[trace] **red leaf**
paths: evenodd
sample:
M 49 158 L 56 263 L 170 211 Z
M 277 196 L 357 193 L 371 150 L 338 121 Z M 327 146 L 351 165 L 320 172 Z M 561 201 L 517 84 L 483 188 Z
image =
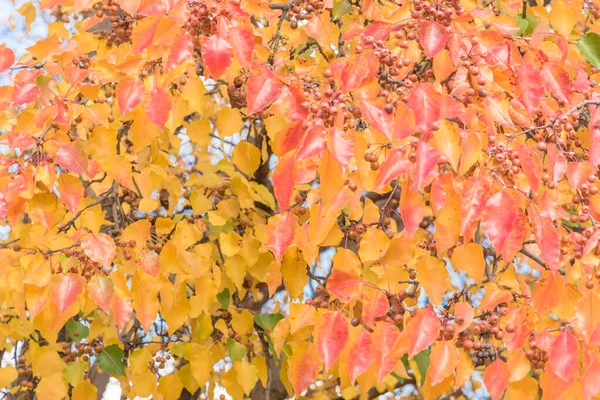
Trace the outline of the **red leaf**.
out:
M 407 329 L 409 329 L 408 338 L 409 358 L 411 358 L 434 343 L 438 336 L 441 324 L 433 309 L 429 308 L 418 310 L 411 320 Z
M 347 357 L 348 370 L 350 374 L 350 381 L 353 382 L 369 368 L 373 361 L 372 352 L 372 346 L 373 344 L 370 336 L 368 332 L 361 328 L 357 328 L 361 330 L 357 339 L 348 350 Z
M 280 263 L 286 250 L 293 241 L 297 226 L 298 217 L 289 212 L 287 212 L 271 218 L 266 226 L 265 231 L 267 238 L 266 246 L 271 250 L 278 262 Z
M 254 35 L 252 29 L 246 26 L 235 26 L 230 29 L 227 39 L 231 46 L 235 56 L 243 68 L 247 68 L 251 65 L 255 46 L 254 41 Z
M 384 292 L 378 289 L 370 287 L 363 287 L 363 304 L 362 315 L 364 323 L 371 328 L 373 327 L 373 320 L 386 314 L 389 310 L 390 306 L 387 297 Z
M 112 238 L 106 234 L 102 233 L 90 233 L 81 238 L 81 246 L 84 252 L 92 261 L 97 262 L 105 266 L 110 266 L 116 255 L 116 246 Z
M 122 330 L 128 322 L 132 316 L 133 310 L 132 304 L 130 300 L 124 299 L 117 295 L 113 296 L 111 308 L 118 328 Z
M 555 185 L 562 179 L 567 170 L 567 162 L 566 158 L 563 153 L 559 151 L 554 143 L 548 143 L 547 148 L 547 164 L 548 172 L 550 179 L 549 181 Z
M 386 185 L 401 174 L 407 174 L 413 166 L 413 163 L 405 158 L 404 153 L 397 149 L 391 150 L 386 159 L 381 165 L 376 181 L 375 186 L 377 188 L 381 188 L 382 186 Z
M 62 173 L 58 178 L 58 184 L 57 189 L 60 194 L 60 198 L 72 214 L 76 213 L 79 207 L 79 205 L 84 196 L 84 189 L 81 180 L 72 175 Z
M 373 52 L 365 52 L 355 58 L 350 58 L 341 72 L 340 80 L 342 92 L 347 93 L 358 88 L 362 83 L 362 82 L 376 74 L 378 62 Z
M 306 131 L 306 134 L 302 138 L 300 145 L 297 149 L 296 158 L 295 156 L 294 162 L 296 162 L 314 157 L 320 155 L 325 148 L 325 139 L 326 131 L 323 126 L 315 125 Z
M 490 182 L 483 177 L 471 177 L 464 187 L 463 198 L 464 199 L 461 206 L 461 214 L 462 218 L 461 229 L 461 235 L 472 237 L 465 232 L 474 231 L 474 222 L 479 219 L 485 207 L 485 205 L 490 194 Z
M 60 274 L 54 276 L 51 282 L 51 289 L 52 301 L 58 309 L 59 313 L 61 314 L 67 310 L 76 300 L 78 296 L 82 291 L 85 283 L 85 280 L 80 276 L 76 274 Z
M 277 98 L 281 92 L 281 82 L 273 75 L 272 71 L 265 67 L 257 69 L 253 69 L 247 83 L 247 92 L 249 95 L 247 98 L 247 106 L 249 114 L 253 114 L 265 108 Z
M 435 91 L 432 85 L 426 84 L 418 84 L 412 90 L 409 96 L 408 102 L 414 113 L 417 130 L 424 134 L 431 131 L 433 123 L 438 121 L 441 118 L 451 118 L 459 116 L 465 110 L 462 105 L 452 98 Z
M 7 48 L 6 44 L 2 43 L 1 45 L 0 43 L 0 73 L 2 73 L 12 66 L 15 62 L 15 55 L 13 51 L 9 48 Z
M 393 324 L 383 323 L 385 324 L 377 324 L 372 335 L 372 340 L 375 344 L 372 348 L 376 376 L 379 381 L 382 381 L 394 368 L 403 355 L 403 353 L 398 351 L 393 351 L 400 337 L 400 330 Z
M 549 218 L 540 216 L 538 211 L 530 207 L 529 211 L 529 215 L 535 237 L 539 248 L 540 248 L 542 257 L 546 263 L 546 266 L 552 270 L 557 270 L 559 266 L 560 252 L 560 236 L 558 231 L 555 227 L 553 221 Z
M 444 48 L 450 37 L 447 31 L 439 24 L 437 22 L 422 20 L 420 24 L 419 35 L 419 42 L 423 48 L 427 57 L 432 58 L 440 51 Z
M 408 181 L 403 184 L 400 200 L 400 213 L 404 223 L 404 227 L 410 237 L 414 236 L 418 229 L 425 215 L 425 201 L 422 195 L 418 191 L 408 188 Z
M 290 200 L 297 177 L 297 170 L 294 163 L 294 153 L 291 152 L 281 157 L 275 167 L 272 177 L 275 197 L 279 206 L 280 211 L 283 212 L 287 210 L 290 204 Z
M 589 129 L 590 137 L 589 159 L 589 163 L 593 168 L 597 167 L 600 163 L 600 107 L 596 107 L 596 108 L 591 117 L 588 125 Z
M 498 357 L 495 362 L 490 365 L 486 370 L 483 376 L 484 383 L 488 393 L 492 400 L 496 400 L 499 399 L 506 389 L 508 385 L 511 374 L 506 364 Z
M 121 116 L 125 115 L 131 111 L 142 101 L 145 91 L 143 83 L 140 79 L 136 78 L 125 77 L 118 84 L 116 92 L 116 96 L 119 107 L 121 110 Z
M 87 287 L 87 291 L 91 299 L 103 310 L 108 313 L 110 312 L 111 305 L 114 294 L 114 285 L 111 279 L 108 277 L 100 275 L 94 275 L 88 282 Z
M 323 362 L 326 370 L 329 370 L 340 355 L 345 344 L 348 339 L 348 322 L 340 312 L 329 312 L 321 316 L 315 328 L 313 335 L 315 344 Z
M 158 87 L 155 87 L 150 94 L 150 100 L 146 108 L 146 112 L 150 120 L 161 129 L 168 120 L 172 105 L 169 93 L 163 89 Z
M 526 62 L 523 62 L 518 71 L 518 84 L 521 91 L 521 97 L 529 113 L 535 112 L 539 109 L 542 96 L 544 92 L 544 87 L 541 73 L 537 67 Z
M 329 292 L 343 302 L 348 302 L 355 298 L 359 297 L 362 291 L 363 283 L 359 274 L 354 269 L 344 269 L 343 266 L 334 266 L 330 275 L 327 281 L 327 288 Z
M 14 101 L 16 105 L 28 104 L 39 98 L 41 90 L 39 86 L 34 81 L 42 74 L 42 70 L 21 70 L 15 78 Z
M 60 167 L 70 172 L 78 174 L 85 174 L 88 166 L 88 156 L 80 145 L 78 141 L 75 141 L 59 148 L 55 155 L 55 161 Z
M 338 163 L 342 171 L 346 171 L 350 161 L 354 154 L 354 141 L 353 141 L 349 131 L 345 131 L 342 127 L 344 117 L 342 113 L 338 113 L 336 117 L 336 124 L 328 130 L 327 146 L 332 156 Z
M 133 52 L 137 53 L 142 51 L 152 43 L 152 42 L 160 20 L 157 16 L 149 16 L 151 17 L 144 18 L 140 20 L 134 25 L 132 35 Z
M 537 318 L 531 306 L 525 306 L 517 310 L 513 319 L 513 325 L 515 328 L 514 332 L 506 334 L 505 338 L 505 342 L 509 351 L 519 348 L 522 348 L 526 343 L 530 335 L 535 329 L 535 321 Z M 506 294 L 508 293 L 502 290 L 501 294 Z M 510 300 L 510 293 L 507 297 Z
M 537 194 L 540 185 L 542 181 L 543 167 L 541 160 L 538 154 L 525 145 L 517 145 L 517 151 L 519 155 L 523 171 L 529 182 L 532 193 Z
M 514 200 L 505 189 L 488 198 L 482 218 L 482 226 L 489 237 L 492 244 L 497 251 L 501 251 L 513 228 L 513 224 L 519 214 Z
M 546 86 L 555 97 L 560 101 L 566 104 L 569 103 L 571 92 L 571 81 L 568 72 L 560 65 L 552 63 L 545 63 L 542 68 L 541 73 L 543 79 L 544 79 Z
M 203 63 L 206 71 L 206 75 L 216 79 L 220 78 L 230 65 L 233 57 L 231 44 L 217 35 L 213 35 L 201 45 L 201 51 Z
M 441 154 L 427 143 L 421 140 L 417 145 L 416 154 L 417 159 L 416 162 L 416 167 L 414 181 L 410 188 L 417 189 L 421 189 L 430 184 L 437 173 L 437 169 L 436 166 L 441 157 Z
M 168 56 L 165 67 L 165 72 L 169 72 L 181 64 L 186 60 L 190 58 L 193 54 L 193 50 L 194 44 L 191 36 L 186 30 L 180 34 L 178 36 L 170 47 Z
M 579 375 L 579 345 L 578 341 L 571 333 L 566 330 L 564 330 L 556 339 L 552 345 L 549 356 L 549 363 L 552 370 L 559 378 L 566 382 L 573 382 Z
M 394 133 L 394 118 L 392 113 L 388 113 L 384 109 L 387 103 L 383 98 L 377 98 L 375 99 L 358 99 L 358 105 L 363 116 L 367 121 L 371 127 L 390 139 L 391 139 Z

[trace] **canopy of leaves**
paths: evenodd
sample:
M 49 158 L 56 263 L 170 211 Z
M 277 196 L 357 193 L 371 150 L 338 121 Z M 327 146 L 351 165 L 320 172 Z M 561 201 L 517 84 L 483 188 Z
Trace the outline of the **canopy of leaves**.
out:
M 600 393 L 600 182 L 599 4 L 586 0 L 557 0 L 535 6 L 535 1 L 393 0 L 42 0 L 18 8 L 28 27 L 40 11 L 52 15 L 48 36 L 19 56 L 0 43 L 0 225 L 9 228 L 0 245 L 0 354 L 14 363 L 0 369 L 0 385 L 6 398 L 33 399 L 92 398 L 103 394 L 109 377 L 117 379 L 126 398 L 181 399 L 211 398 L 224 390 L 232 399 L 371 398 L 409 386 L 424 399 L 458 396 L 481 384 L 492 399 L 593 399 Z

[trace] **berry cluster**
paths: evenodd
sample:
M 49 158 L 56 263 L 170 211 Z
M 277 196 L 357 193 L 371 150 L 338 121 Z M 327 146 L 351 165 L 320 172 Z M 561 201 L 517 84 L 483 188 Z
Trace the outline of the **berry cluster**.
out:
M 73 59 L 72 64 L 77 67 L 83 69 L 88 69 L 90 66 L 90 60 L 87 54 L 83 54 Z
M 413 0 L 414 10 L 411 14 L 411 17 L 415 19 L 425 19 L 434 20 L 443 26 L 448 27 L 450 26 L 454 16 L 461 16 L 464 12 L 460 0 L 440 1 L 436 1 L 432 3 L 428 1 L 418 0 Z
M 288 12 L 287 15 L 290 21 L 290 27 L 293 29 L 297 29 L 300 21 L 310 20 L 316 15 L 320 14 L 324 7 L 324 2 L 321 0 L 300 0 L 295 3 Z
M 94 339 L 88 343 L 74 342 L 74 349 L 71 343 L 63 343 L 62 347 L 64 355 L 63 360 L 65 362 L 72 362 L 77 360 L 78 358 L 83 361 L 88 362 L 92 356 L 96 356 L 101 353 L 104 349 L 102 342 L 102 338 L 100 337 Z
M 333 125 L 338 114 L 342 112 L 344 119 L 344 127 L 353 128 L 357 125 L 355 119 L 361 116 L 359 109 L 350 105 L 348 97 L 335 86 L 335 82 L 332 78 L 333 74 L 330 69 L 326 69 L 323 73 L 323 82 L 319 82 L 315 77 L 303 77 L 304 89 L 304 95 L 307 100 L 302 102 L 300 106 L 304 110 L 308 112 L 308 116 L 304 121 L 302 127 L 308 129 L 313 126 L 324 126 L 329 127 Z
M 218 12 L 218 8 L 216 4 L 207 5 L 205 2 L 197 1 L 190 1 L 188 4 L 189 15 L 185 25 L 185 27 L 192 37 L 197 40 L 200 36 L 209 36 L 214 33 L 216 26 L 216 20 L 213 15 Z
M 473 363 L 477 366 L 488 365 L 495 361 L 497 356 L 495 351 L 490 343 L 486 343 L 476 342 L 478 349 L 473 347 L 468 353 L 471 358 Z
M 315 287 L 315 297 L 311 299 L 307 299 L 305 302 L 306 304 L 314 306 L 316 308 L 323 308 L 328 309 L 330 305 L 330 296 L 326 289 L 323 285 L 320 284 Z
M 246 91 L 244 85 L 246 78 L 244 75 L 239 75 L 234 79 L 233 83 L 228 86 L 227 89 L 228 94 L 232 108 L 238 108 L 238 109 L 246 107 L 247 103 L 246 96 Z
M 529 341 L 529 349 L 524 352 L 526 356 L 530 362 L 532 367 L 536 369 L 540 369 L 544 368 L 545 364 L 548 360 L 549 356 L 547 352 L 539 348 L 534 340 Z
M 27 390 L 32 390 L 36 387 L 40 380 L 39 377 L 34 376 L 32 366 L 26 364 L 26 359 L 25 355 L 20 355 L 16 364 L 19 382 L 22 389 Z
M 165 346 L 163 346 L 160 351 L 154 351 L 152 355 L 154 357 L 148 362 L 148 366 L 150 370 L 163 369 L 166 367 L 166 363 L 172 358 L 170 354 L 168 354 L 169 349 Z
M 118 3 L 114 0 L 106 0 L 106 4 L 96 3 L 93 8 L 96 10 L 96 17 L 101 18 L 108 16 L 111 27 L 110 32 L 102 30 L 100 33 L 101 37 L 105 37 L 107 41 L 107 46 L 117 45 L 124 43 L 131 42 L 133 28 L 132 24 L 135 20 L 126 13 L 120 10 Z

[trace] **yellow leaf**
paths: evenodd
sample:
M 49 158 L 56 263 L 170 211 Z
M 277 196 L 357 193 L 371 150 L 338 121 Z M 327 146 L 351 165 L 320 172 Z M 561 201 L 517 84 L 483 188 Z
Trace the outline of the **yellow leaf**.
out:
M 169 375 L 163 376 L 160 380 L 158 391 L 164 398 L 164 400 L 177 400 L 183 388 L 183 385 L 180 378 L 177 374 L 171 374 Z
M 15 367 L 10 365 L 5 366 L 7 367 L 0 368 L 0 387 L 7 388 L 11 383 L 17 379 L 18 375 L 18 374 Z
M 211 96 L 206 95 L 207 91 L 200 78 L 195 75 L 191 75 L 188 80 L 182 91 L 182 97 L 187 101 L 190 108 L 191 109 L 199 113 L 202 118 L 211 118 L 215 113 L 215 104 Z
M 42 378 L 36 389 L 37 398 L 41 400 L 62 400 L 67 394 L 68 388 L 63 380 L 60 372 L 56 372 L 52 374 Z
M 220 137 L 228 137 L 232 135 L 241 131 L 243 121 L 240 113 L 238 109 L 233 109 L 228 107 L 224 107 L 217 113 L 217 119 L 216 130 Z
M 97 397 L 97 388 L 89 381 L 84 381 L 76 387 L 73 391 L 71 399 L 74 400 L 95 400 Z
M 538 385 L 537 380 L 532 377 L 527 375 L 523 379 L 516 382 L 510 383 L 503 398 L 510 399 L 529 400 L 533 400 L 537 399 L 538 389 Z
M 255 385 L 258 380 L 258 368 L 249 362 L 240 360 L 235 363 L 234 367 L 237 373 L 238 382 L 239 382 L 243 389 L 245 394 L 248 395 Z
M 212 364 L 211 354 L 205 351 L 204 352 L 198 353 L 190 360 L 191 373 L 198 385 L 202 386 L 208 381 L 209 381 L 212 369 L 213 369 Z
M 566 4 L 564 0 L 556 0 L 551 4 L 550 19 L 550 23 L 555 31 L 566 38 L 569 38 L 576 21 L 576 10 Z
M 204 195 L 204 189 L 196 189 L 191 193 L 190 197 L 190 201 L 194 214 L 201 215 L 212 209 L 213 206 L 211 201 Z
M 242 335 L 253 330 L 254 319 L 253 315 L 249 311 L 244 309 L 239 313 L 237 312 L 232 314 L 232 318 L 231 325 L 234 331 Z
M 302 297 L 304 288 L 308 282 L 308 278 L 306 272 L 306 267 L 307 265 L 303 257 L 301 252 L 296 245 L 291 245 L 286 251 L 282 260 L 281 271 L 286 288 L 292 298 L 297 298 Z
M 222 252 L 225 257 L 232 257 L 238 253 L 240 249 L 242 242 L 242 238 L 234 231 L 225 233 L 221 233 L 219 239 L 220 247 Z
M 196 281 L 195 289 L 196 295 L 190 298 L 190 317 L 195 318 L 199 316 L 203 312 L 209 312 L 211 306 L 217 301 L 216 298 L 218 291 L 214 281 L 209 278 L 202 277 Z
M 161 206 L 157 199 L 148 198 L 144 198 L 140 200 L 139 207 L 138 206 L 139 211 L 147 213 L 152 212 Z
M 188 125 L 186 130 L 187 134 L 191 141 L 199 145 L 202 149 L 206 149 L 211 141 L 210 136 L 212 129 L 209 121 L 205 119 L 195 119 Z
M 38 376 L 44 377 L 49 376 L 63 369 L 63 362 L 56 351 L 48 347 L 40 347 L 38 348 L 32 348 L 32 363 L 33 373 Z
M 261 161 L 261 154 L 259 149 L 246 141 L 241 141 L 234 149 L 232 153 L 231 162 L 243 173 L 248 177 L 252 177 L 254 173 L 260 165 Z
M 468 243 L 468 244 L 456 247 L 453 252 L 451 259 L 453 268 L 458 271 L 464 271 L 479 284 L 481 284 L 485 269 L 486 263 L 483 252 L 483 247 L 475 243 Z
M 255 356 L 252 360 L 252 364 L 257 368 L 258 372 L 258 376 L 263 386 L 263 387 L 267 387 L 268 377 L 268 371 L 266 362 L 266 358 L 263 356 Z
M 441 302 L 446 291 L 446 281 L 448 278 L 448 273 L 445 267 L 444 261 L 429 255 L 424 255 L 417 263 L 418 278 L 430 300 L 435 305 L 439 305 Z
M 29 32 L 31 28 L 32 23 L 35 21 L 36 17 L 36 9 L 33 3 L 28 2 L 24 4 L 18 9 L 19 13 L 25 17 L 25 19 L 26 31 Z
M 514 382 L 519 381 L 526 377 L 530 370 L 531 369 L 529 360 L 527 359 L 523 350 L 519 348 L 513 351 L 510 355 L 507 362 L 507 366 L 511 374 L 509 381 Z
M 367 229 L 367 230 L 364 236 L 361 240 L 361 245 L 358 253 L 362 262 L 366 264 L 380 259 L 386 252 L 388 248 L 390 240 L 382 230 L 371 227 Z

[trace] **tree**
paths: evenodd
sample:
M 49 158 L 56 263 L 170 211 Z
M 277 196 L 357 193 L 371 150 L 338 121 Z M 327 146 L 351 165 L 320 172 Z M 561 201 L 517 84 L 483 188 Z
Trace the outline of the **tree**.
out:
M 0 246 L 0 341 L 4 358 L 13 360 L 0 369 L 4 398 L 21 399 L 101 398 L 110 377 L 118 379 L 124 396 L 171 400 L 224 397 L 214 392 L 223 388 L 231 398 L 282 399 L 290 397 L 364 399 L 410 387 L 426 399 L 466 396 L 479 371 L 491 399 L 594 398 L 600 391 L 600 243 L 599 161 L 600 157 L 600 95 L 596 85 L 600 63 L 600 42 L 597 3 L 585 0 L 555 0 L 547 7 L 528 2 L 296 0 L 280 3 L 257 0 L 42 0 L 39 8 L 53 12 L 48 34 L 17 60 L 12 50 L 1 44 L 0 139 L 7 149 L 0 157 L 0 218 L 11 230 Z M 30 24 L 37 8 L 28 3 L 19 10 Z

